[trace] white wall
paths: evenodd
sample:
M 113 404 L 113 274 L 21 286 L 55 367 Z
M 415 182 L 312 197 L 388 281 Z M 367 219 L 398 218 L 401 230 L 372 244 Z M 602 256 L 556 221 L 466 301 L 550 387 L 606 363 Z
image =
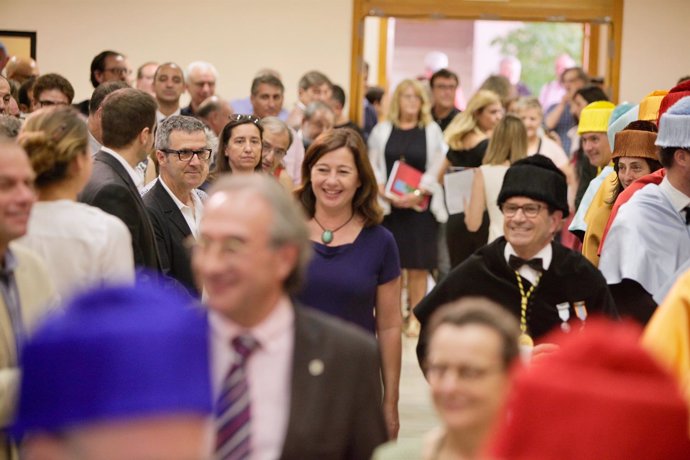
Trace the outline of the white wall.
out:
M 281 72 L 286 89 L 286 106 L 290 108 L 296 97 L 298 80 L 304 72 L 315 69 L 323 71 L 335 82 L 349 89 L 352 7 L 351 0 L 35 0 L 0 0 L 0 30 L 37 31 L 37 59 L 42 73 L 59 72 L 71 81 L 75 88 L 77 101 L 89 97 L 93 89 L 89 81 L 89 68 L 92 58 L 104 49 L 112 49 L 126 54 L 135 68 L 147 60 L 174 61 L 184 67 L 193 60 L 207 60 L 215 64 L 220 74 L 216 92 L 229 99 L 248 95 L 253 76 L 260 68 L 271 67 Z
M 658 89 L 669 89 L 674 86 L 679 77 L 690 74 L 690 56 L 687 49 L 690 39 L 688 28 L 690 21 L 690 0 L 624 0 L 623 38 L 621 60 L 620 101 L 638 102 L 651 91 Z

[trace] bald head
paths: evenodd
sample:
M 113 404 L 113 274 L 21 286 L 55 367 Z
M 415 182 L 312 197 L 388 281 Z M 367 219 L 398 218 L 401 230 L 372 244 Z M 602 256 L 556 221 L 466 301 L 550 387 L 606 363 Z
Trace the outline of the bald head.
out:
M 31 58 L 12 56 L 9 60 L 5 68 L 7 78 L 14 80 L 21 84 L 30 78 L 30 77 L 39 75 L 39 70 L 35 61 Z

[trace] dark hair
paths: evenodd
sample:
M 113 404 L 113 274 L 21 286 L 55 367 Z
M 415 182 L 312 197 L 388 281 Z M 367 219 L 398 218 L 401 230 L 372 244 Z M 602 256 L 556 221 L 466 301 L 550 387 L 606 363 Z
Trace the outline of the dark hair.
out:
M 581 67 L 577 66 L 575 67 L 571 67 L 566 69 L 561 73 L 559 81 L 563 84 L 564 78 L 566 73 L 571 72 L 576 72 L 578 79 L 582 81 L 586 86 L 589 82 L 589 77 L 587 73 Z
M 302 184 L 295 192 L 296 197 L 309 217 L 313 217 L 315 212 L 316 200 L 312 187 L 311 176 L 311 170 L 321 157 L 342 147 L 349 149 L 352 153 L 361 185 L 355 192 L 352 202 L 352 210 L 363 217 L 365 227 L 380 224 L 383 218 L 382 212 L 378 202 L 378 185 L 368 156 L 366 147 L 359 133 L 349 128 L 338 128 L 324 132 L 316 138 L 306 151 L 304 160 L 302 164 Z
M 106 96 L 115 91 L 129 87 L 126 82 L 120 81 L 109 81 L 111 82 L 106 82 L 98 86 L 93 92 L 91 97 L 89 101 L 89 114 L 92 115 L 100 108 Z
M 33 95 L 33 87 L 36 82 L 37 78 L 36 76 L 32 76 L 22 83 L 19 89 L 18 94 L 18 98 L 17 100 L 18 104 L 23 105 L 30 109 L 31 106 L 31 100 L 29 95 Z
M 94 88 L 98 87 L 99 83 L 95 76 L 96 71 L 103 72 L 105 71 L 105 62 L 108 57 L 117 56 L 125 56 L 120 53 L 110 50 L 105 50 L 100 53 L 94 57 L 91 63 L 90 72 L 90 80 Z
M 609 99 L 605 92 L 598 86 L 589 85 L 582 88 L 576 91 L 575 95 L 579 95 L 589 103 L 600 101 L 609 101 Z
M 445 68 L 443 68 L 433 73 L 430 79 L 430 87 L 433 89 L 435 81 L 438 78 L 450 79 L 454 79 L 457 85 L 461 84 L 457 75 L 457 74 Z
M 365 97 L 370 104 L 380 103 L 385 92 L 383 88 L 377 86 L 373 86 L 367 89 Z
M 675 152 L 682 148 L 678 147 L 662 147 L 659 154 L 660 162 L 663 167 L 669 169 L 673 167 Z
M 235 127 L 246 124 L 252 124 L 258 129 L 260 138 L 263 142 L 263 129 L 258 118 L 248 115 L 235 114 L 231 116 L 230 120 L 224 127 L 219 135 L 218 146 L 216 153 L 215 166 L 213 171 L 210 176 L 211 181 L 215 180 L 218 176 L 224 173 L 231 173 L 232 169 L 228 157 L 224 154 L 231 136 L 232 131 Z M 261 159 L 261 154 L 254 169 L 257 172 L 262 172 Z
M 66 96 L 70 105 L 72 103 L 74 96 L 74 89 L 68 80 L 59 74 L 53 73 L 45 74 L 37 78 L 33 87 L 33 91 L 34 101 L 37 102 L 41 93 L 48 90 L 56 89 Z
M 251 89 L 251 94 L 255 96 L 258 92 L 259 87 L 262 83 L 270 86 L 276 87 L 280 89 L 281 93 L 284 93 L 284 86 L 282 82 L 279 78 L 272 74 L 264 73 L 254 78 L 252 82 Z
M 429 345 L 434 334 L 441 325 L 449 325 L 459 327 L 470 325 L 481 325 L 490 328 L 500 336 L 502 344 L 501 349 L 503 369 L 507 370 L 519 353 L 518 339 L 520 332 L 517 320 L 504 307 L 484 297 L 465 297 L 440 307 L 432 316 L 422 338 L 427 345 L 424 360 L 424 367 L 426 372 L 428 354 L 430 349 Z
M 121 148 L 130 145 L 144 129 L 148 128 L 152 131 L 155 124 L 157 104 L 151 95 L 140 90 L 129 88 L 124 88 L 113 92 L 107 96 L 103 102 L 102 127 L 103 145 L 112 148 Z
M 342 106 L 340 107 L 344 107 L 346 102 L 346 96 L 344 90 L 340 85 L 335 85 L 335 83 L 332 87 L 332 92 L 331 99 L 336 101 Z
M 676 86 L 686 81 L 690 81 L 690 75 L 686 75 L 679 78 L 676 84 Z

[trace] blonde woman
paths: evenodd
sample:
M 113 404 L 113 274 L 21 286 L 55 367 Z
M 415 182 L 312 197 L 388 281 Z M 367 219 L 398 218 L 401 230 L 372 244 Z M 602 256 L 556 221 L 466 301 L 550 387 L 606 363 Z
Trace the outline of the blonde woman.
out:
M 440 185 L 437 180 L 446 150 L 441 129 L 432 119 L 430 103 L 425 89 L 418 81 L 408 79 L 401 82 L 392 95 L 388 119 L 376 125 L 369 138 L 369 157 L 375 173 L 385 214 L 383 225 L 393 233 L 400 252 L 401 265 L 407 278 L 406 290 L 410 309 L 414 307 L 426 293 L 428 272 L 437 267 L 437 258 L 438 223 L 446 221 L 447 215 Z M 419 189 L 400 197 L 392 199 L 383 196 L 383 190 L 394 163 L 400 159 L 423 173 Z M 425 194 L 432 197 L 429 209 L 421 211 L 414 210 L 424 199 Z M 408 333 L 413 336 L 418 328 L 413 316 L 409 312 Z
M 45 262 L 59 294 L 64 299 L 84 289 L 101 284 L 131 282 L 134 278 L 134 261 L 129 230 L 121 220 L 96 208 L 76 201 L 78 194 L 89 180 L 92 169 L 92 157 L 89 146 L 87 128 L 77 111 L 68 106 L 43 109 L 33 113 L 26 121 L 19 136 L 19 143 L 26 151 L 36 175 L 35 184 L 39 200 L 33 206 L 27 235 L 19 241 L 41 255 Z
M 499 96 L 490 91 L 480 90 L 469 100 L 466 110 L 455 117 L 445 132 L 445 139 L 449 147 L 441 173 L 440 181 L 447 170 L 451 168 L 477 168 L 482 164 L 492 131 L 501 119 L 503 115 L 503 108 Z M 477 231 L 473 233 L 466 228 L 465 221 L 465 213 L 449 215 L 446 232 L 446 238 L 452 267 L 457 266 L 481 246 L 485 245 L 488 238 L 488 216 L 484 217 Z
M 481 226 L 484 214 L 487 210 L 490 219 L 488 243 L 503 235 L 503 215 L 497 204 L 498 195 L 500 191 L 506 171 L 513 162 L 526 157 L 527 151 L 527 134 L 522 122 L 518 117 L 511 115 L 506 115 L 497 125 L 491 137 L 483 163 L 475 172 L 472 185 L 471 199 L 466 207 L 465 223 L 469 231 L 477 231 Z

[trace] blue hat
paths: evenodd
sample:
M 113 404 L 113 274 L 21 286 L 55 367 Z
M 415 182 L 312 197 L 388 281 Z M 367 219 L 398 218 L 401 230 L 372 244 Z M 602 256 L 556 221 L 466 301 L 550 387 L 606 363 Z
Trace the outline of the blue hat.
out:
M 49 316 L 22 348 L 20 396 L 16 421 L 11 433 L 17 438 L 32 432 L 54 432 L 102 421 L 123 420 L 166 414 L 198 414 L 204 416 L 212 412 L 209 358 L 208 325 L 204 312 L 191 306 L 188 298 L 151 284 L 140 284 L 133 287 L 116 287 L 102 288 L 87 292 L 72 299 L 62 312 Z
M 612 151 L 614 148 L 616 134 L 624 129 L 629 123 L 638 119 L 639 105 L 635 105 L 628 103 L 622 103 L 614 109 L 609 120 L 607 132 L 609 144 Z
M 686 148 L 690 147 L 690 96 L 685 96 L 674 104 L 661 116 L 659 124 L 659 131 L 655 145 L 662 147 L 675 147 Z

